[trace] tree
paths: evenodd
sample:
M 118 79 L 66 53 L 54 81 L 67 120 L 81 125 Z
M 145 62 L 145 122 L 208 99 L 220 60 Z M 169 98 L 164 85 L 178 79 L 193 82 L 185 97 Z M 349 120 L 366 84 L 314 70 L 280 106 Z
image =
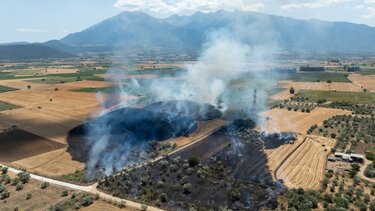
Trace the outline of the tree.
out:
M 290 94 L 295 94 L 295 90 L 292 86 L 289 91 Z
M 92 204 L 93 202 L 93 198 L 90 196 L 85 195 L 87 196 L 83 196 L 81 201 L 81 205 L 84 206 L 88 206 Z
M 118 207 L 121 209 L 126 207 L 126 202 L 122 200 L 122 202 L 121 200 L 118 204 Z
M 23 189 L 23 186 L 22 182 L 19 182 L 16 186 L 16 191 L 19 191 Z
M 62 191 L 62 192 L 61 196 L 64 197 L 68 196 L 68 192 L 69 191 L 66 190 Z
M 167 195 L 164 193 L 163 192 L 160 196 L 160 201 L 163 203 L 167 202 Z
M 26 200 L 28 200 L 32 198 L 32 193 L 28 192 L 26 195 Z
M 46 189 L 49 185 L 49 183 L 47 182 L 42 182 L 40 185 L 41 190 L 42 189 Z
M 189 165 L 190 167 L 194 167 L 199 164 L 199 158 L 196 156 L 190 156 L 188 160 Z
M 22 171 L 23 172 L 19 172 L 17 175 L 17 176 L 22 183 L 24 184 L 28 183 L 28 182 L 30 178 L 30 174 L 26 172 Z
M 186 194 L 190 193 L 192 188 L 192 185 L 189 183 L 187 183 L 183 185 L 183 188 L 184 192 L 182 193 Z

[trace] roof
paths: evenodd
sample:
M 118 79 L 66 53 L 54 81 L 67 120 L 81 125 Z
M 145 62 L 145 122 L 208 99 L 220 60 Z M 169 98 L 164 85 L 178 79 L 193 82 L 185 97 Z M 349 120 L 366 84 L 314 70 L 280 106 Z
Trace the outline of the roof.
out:
M 350 154 L 350 157 L 352 157 L 364 159 L 364 155 L 358 154 Z
M 335 152 L 335 157 L 336 155 L 339 156 L 344 156 L 345 154 L 346 153 Z

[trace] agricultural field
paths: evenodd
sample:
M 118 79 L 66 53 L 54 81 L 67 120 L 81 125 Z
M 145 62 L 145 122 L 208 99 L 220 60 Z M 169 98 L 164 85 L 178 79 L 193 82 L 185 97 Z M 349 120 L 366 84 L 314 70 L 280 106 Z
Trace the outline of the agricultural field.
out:
M 351 112 L 337 109 L 323 108 L 315 108 L 309 113 L 290 111 L 283 109 L 276 108 L 261 114 L 263 119 L 263 123 L 257 127 L 259 130 L 266 131 L 271 133 L 284 131 L 295 132 L 305 134 L 310 127 L 315 124 L 322 125 L 324 120 L 336 115 L 348 114 Z
M 0 93 L 5 92 L 15 91 L 18 90 L 18 89 L 10 87 L 0 85 Z
M 354 104 L 375 104 L 375 93 L 355 92 L 344 92 L 318 91 L 305 90 L 301 90 L 294 96 L 297 97 L 307 99 L 308 102 L 318 102 L 319 100 L 323 100 L 333 102 L 348 102 Z
M 375 92 L 375 75 L 365 75 L 355 74 L 351 74 L 349 77 L 350 80 L 355 84 L 363 88 L 363 89 L 367 89 L 368 91 Z
M 335 145 L 335 140 L 327 138 L 319 137 L 314 137 L 308 136 L 304 141 L 292 155 L 279 167 L 275 173 L 277 179 L 282 179 L 285 185 L 289 188 L 319 189 L 321 182 L 324 178 L 326 162 L 326 159 L 331 150 Z
M 64 145 L 33 134 L 23 130 L 15 129 L 11 129 L 7 131 L 0 133 L 0 161 L 3 162 L 8 163 L 36 155 L 55 150 L 66 147 Z

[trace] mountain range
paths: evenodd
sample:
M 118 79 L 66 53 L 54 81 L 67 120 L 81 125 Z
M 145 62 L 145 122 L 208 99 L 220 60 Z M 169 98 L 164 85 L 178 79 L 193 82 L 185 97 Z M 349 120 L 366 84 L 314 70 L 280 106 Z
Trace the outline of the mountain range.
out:
M 41 44 L 57 50 L 72 53 L 77 53 L 91 51 L 95 52 L 104 51 L 143 49 L 184 50 L 200 50 L 211 34 L 220 31 L 224 31 L 244 43 L 251 45 L 263 45 L 272 44 L 279 50 L 286 51 L 320 53 L 335 52 L 343 53 L 352 52 L 371 53 L 375 52 L 375 28 L 362 24 L 356 24 L 344 22 L 332 22 L 316 20 L 300 20 L 292 18 L 270 15 L 253 12 L 234 11 L 232 12 L 222 10 L 212 13 L 204 13 L 198 12 L 190 16 L 183 16 L 175 15 L 162 19 L 156 18 L 141 12 L 123 12 L 113 17 L 96 24 L 80 32 L 70 34 L 60 40 L 49 41 Z

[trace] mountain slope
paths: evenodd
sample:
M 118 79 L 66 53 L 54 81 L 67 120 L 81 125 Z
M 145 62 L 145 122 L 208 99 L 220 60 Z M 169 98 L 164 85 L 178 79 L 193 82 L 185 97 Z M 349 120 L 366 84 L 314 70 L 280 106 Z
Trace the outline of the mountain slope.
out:
M 109 19 L 108 19 L 81 32 L 77 33 L 71 34 L 61 40 L 62 43 L 78 46 L 123 46 L 129 48 L 142 48 L 157 47 L 169 49 L 176 48 L 184 49 L 197 46 L 203 41 L 199 33 L 175 26 L 167 23 L 162 20 L 154 18 L 146 14 L 136 12 L 132 13 L 128 12 L 124 12 L 114 17 Z
M 18 44 L 14 45 L 0 45 L 0 60 L 25 60 L 36 59 L 57 58 L 67 58 L 74 57 L 75 55 L 65 52 L 46 46 L 39 44 Z
M 236 36 L 236 38 L 250 45 L 259 45 L 272 43 L 276 47 L 281 50 L 286 50 L 308 52 L 375 52 L 375 28 L 364 25 L 341 22 L 332 22 L 313 20 L 299 20 L 291 18 L 269 15 L 258 13 L 237 11 L 233 12 L 229 12 L 221 10 L 214 13 L 197 13 L 191 16 L 181 16 L 175 15 L 165 19 L 159 19 L 140 12 L 124 12 L 95 25 L 81 32 L 68 35 L 60 41 L 67 45 L 91 47 L 96 46 L 124 49 L 148 49 L 152 48 L 171 49 L 180 49 L 184 50 L 199 49 L 206 40 L 208 35 L 215 31 L 224 29 L 231 32 L 231 36 Z

